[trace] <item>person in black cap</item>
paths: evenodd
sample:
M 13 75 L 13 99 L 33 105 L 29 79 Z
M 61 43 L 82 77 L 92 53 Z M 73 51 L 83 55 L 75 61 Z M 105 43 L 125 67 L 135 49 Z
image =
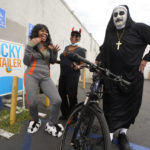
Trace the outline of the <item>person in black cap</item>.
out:
M 130 150 L 128 139 L 126 134 L 131 124 L 134 124 L 136 116 L 137 116 L 142 102 L 143 84 L 144 79 L 143 76 L 143 70 L 149 60 L 150 62 L 150 52 L 143 57 L 143 54 L 148 44 L 150 44 L 150 26 L 142 23 L 137 23 L 132 20 L 129 11 L 128 7 L 125 5 L 121 5 L 114 8 L 112 15 L 107 27 L 104 42 L 100 48 L 100 53 L 97 57 L 95 62 L 100 61 L 102 66 L 105 67 L 115 74 L 124 77 L 122 78 L 132 83 L 127 87 L 116 83 L 110 80 L 104 80 L 104 86 L 103 105 L 105 116 L 109 127 L 111 140 L 113 139 L 113 134 L 116 130 L 120 130 L 118 137 L 119 144 L 121 150 Z
M 79 46 L 79 44 L 81 37 L 81 30 L 80 28 L 78 32 L 76 29 L 75 31 L 73 27 L 72 30 L 70 38 L 71 44 L 65 47 L 65 49 L 61 55 L 60 56 L 60 69 L 59 88 L 59 92 L 62 99 L 61 108 L 62 115 L 60 118 L 60 120 L 66 120 L 70 113 L 78 102 L 77 97 L 78 83 L 79 81 L 80 71 L 81 67 L 82 69 L 83 63 L 79 61 L 72 58 L 70 54 L 77 54 L 83 57 L 85 57 L 85 52 L 87 51 L 83 48 Z

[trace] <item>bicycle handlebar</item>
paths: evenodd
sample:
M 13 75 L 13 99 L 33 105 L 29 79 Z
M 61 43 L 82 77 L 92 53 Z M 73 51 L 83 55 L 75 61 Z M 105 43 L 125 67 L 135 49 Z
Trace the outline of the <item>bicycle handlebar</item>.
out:
M 90 67 L 87 67 L 93 69 L 96 73 L 98 69 L 99 71 L 104 72 L 107 77 L 112 77 L 114 81 L 121 82 L 127 85 L 128 85 L 132 84 L 130 82 L 123 79 L 122 76 L 119 76 L 114 74 L 109 70 L 106 68 L 101 67 L 96 65 L 93 63 L 82 57 L 77 54 L 73 53 L 75 54 L 72 53 L 74 59 L 76 59 L 83 62 L 88 65 L 90 65 Z
M 74 53 L 73 55 L 74 59 L 77 59 L 85 63 L 91 65 L 95 65 L 86 59 L 82 57 L 77 54 Z

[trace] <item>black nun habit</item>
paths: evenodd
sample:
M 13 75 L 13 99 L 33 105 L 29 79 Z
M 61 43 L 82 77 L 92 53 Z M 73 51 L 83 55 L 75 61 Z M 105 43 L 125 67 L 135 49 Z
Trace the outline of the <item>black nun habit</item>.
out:
M 109 80 L 105 80 L 103 103 L 104 111 L 109 128 L 111 133 L 118 129 L 123 128 L 129 128 L 130 125 L 133 124 L 138 113 L 141 105 L 143 89 L 143 83 L 144 79 L 143 77 L 143 73 L 139 72 L 139 67 L 142 60 L 150 61 L 150 51 L 143 59 L 143 54 L 148 44 L 150 44 L 150 26 L 142 23 L 136 23 L 131 19 L 128 7 L 126 5 L 122 5 L 127 8 L 127 19 L 125 28 L 121 29 L 122 30 L 117 30 L 113 22 L 113 15 L 112 15 L 107 27 L 106 32 L 105 39 L 103 44 L 100 48 L 101 52 L 98 58 L 106 68 L 107 68 L 112 72 L 118 75 L 120 75 L 126 80 L 131 82 L 131 85 L 127 88 L 121 85 Z M 120 39 L 121 44 L 119 47 L 117 50 L 118 45 L 117 44 Z M 118 36 L 117 34 L 118 31 Z

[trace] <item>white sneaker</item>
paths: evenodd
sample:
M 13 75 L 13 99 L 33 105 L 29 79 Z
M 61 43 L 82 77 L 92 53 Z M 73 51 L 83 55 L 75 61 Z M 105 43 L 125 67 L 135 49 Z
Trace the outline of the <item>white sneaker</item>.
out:
M 45 128 L 45 132 L 46 131 L 53 136 L 57 137 L 61 137 L 63 133 L 64 129 L 62 125 L 60 124 L 56 125 L 58 124 L 50 126 L 49 123 L 47 123 Z
M 64 128 L 62 124 L 57 124 L 61 129 L 61 131 L 64 131 Z
M 32 121 L 29 122 L 29 125 L 27 131 L 29 133 L 34 133 L 38 131 L 41 125 L 41 121 L 40 118 L 38 122 Z

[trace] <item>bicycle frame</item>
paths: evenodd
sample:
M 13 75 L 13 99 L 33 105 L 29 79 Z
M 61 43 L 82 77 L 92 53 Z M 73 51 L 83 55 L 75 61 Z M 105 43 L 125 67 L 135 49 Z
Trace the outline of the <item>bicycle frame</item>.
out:
M 92 104 L 93 106 L 93 104 L 97 106 L 98 107 L 96 107 L 99 112 L 103 112 L 101 108 L 99 106 L 99 102 L 101 98 L 102 100 L 102 94 L 103 92 L 101 91 L 103 87 L 103 85 L 100 78 L 99 74 L 98 73 L 95 77 L 93 74 L 93 83 L 91 84 L 90 91 L 87 96 L 83 104 L 83 110 L 82 108 L 81 113 L 78 117 L 77 124 L 76 124 L 74 132 L 72 137 L 71 144 L 73 146 L 75 141 L 74 139 L 76 138 L 79 126 L 80 126 L 83 113 L 87 110 L 85 109 L 88 109 L 88 106 Z M 87 135 L 89 130 L 90 130 L 92 123 L 94 119 L 94 118 L 90 116 L 91 117 L 90 122 L 88 128 L 86 132 Z
M 122 76 L 119 76 L 114 74 L 109 70 L 107 68 L 103 68 L 94 64 L 82 57 L 76 54 L 76 55 L 72 56 L 75 58 L 73 59 L 77 59 L 85 63 L 86 65 L 85 67 L 89 69 L 91 73 L 92 71 L 93 73 L 93 83 L 91 84 L 90 91 L 87 95 L 87 96 L 84 102 L 78 105 L 73 109 L 76 110 L 80 105 L 80 107 L 79 111 L 76 112 L 77 117 L 78 117 L 75 123 L 75 126 L 73 134 L 71 138 L 70 145 L 74 147 L 75 149 L 79 149 L 80 148 L 80 144 L 86 144 L 83 142 L 86 142 L 84 137 L 88 135 L 91 127 L 94 120 L 93 113 L 89 113 L 93 111 L 99 112 L 100 113 L 96 116 L 101 115 L 101 119 L 102 117 L 103 119 L 101 122 L 103 127 L 105 126 L 103 125 L 107 126 L 107 124 L 104 117 L 103 111 L 99 104 L 100 100 L 102 99 L 103 91 L 103 79 L 108 78 L 106 79 L 112 80 L 119 83 L 120 85 L 121 83 L 123 87 L 124 86 L 130 85 L 130 82 L 123 79 Z M 83 128 L 83 133 L 84 133 L 83 135 L 81 130 L 81 136 L 84 136 L 79 140 L 76 139 L 77 135 L 80 128 L 80 126 L 84 117 L 84 115 L 86 119 L 83 120 L 83 126 L 85 120 L 85 123 L 88 121 L 87 125 L 86 123 L 85 126 L 87 128 Z M 107 139 L 110 138 L 107 128 L 108 127 L 104 128 L 106 129 L 104 141 L 105 140 L 107 136 Z M 72 117 L 68 120 L 67 125 L 69 125 L 72 121 L 73 118 L 76 117 L 76 116 L 70 116 Z M 101 131 L 104 133 L 104 130 Z M 103 124 L 102 122 L 103 120 Z

